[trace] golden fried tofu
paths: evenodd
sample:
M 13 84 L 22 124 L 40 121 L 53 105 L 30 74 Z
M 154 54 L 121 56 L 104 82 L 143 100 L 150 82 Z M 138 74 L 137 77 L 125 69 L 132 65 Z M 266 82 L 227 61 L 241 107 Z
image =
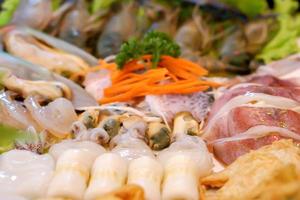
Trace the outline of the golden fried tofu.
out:
M 300 185 L 299 177 L 300 173 L 300 150 L 297 146 L 293 144 L 292 140 L 280 140 L 272 144 L 251 152 L 242 156 L 224 170 L 221 172 L 208 176 L 201 180 L 202 189 L 201 187 L 202 196 L 206 199 L 239 200 L 270 199 L 272 199 L 271 196 L 267 197 L 266 195 L 274 195 L 267 193 L 272 193 L 272 188 L 278 188 L 276 192 L 276 198 L 282 196 L 284 200 L 287 197 L 291 197 L 288 195 L 293 195 L 297 196 L 297 183 Z M 291 185 L 291 189 L 283 186 L 287 185 Z M 218 190 L 212 191 L 208 188 L 213 188 Z

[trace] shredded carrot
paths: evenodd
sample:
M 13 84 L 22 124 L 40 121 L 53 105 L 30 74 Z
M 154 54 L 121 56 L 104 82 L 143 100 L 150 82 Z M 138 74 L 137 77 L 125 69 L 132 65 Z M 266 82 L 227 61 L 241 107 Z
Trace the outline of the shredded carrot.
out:
M 162 56 L 158 64 L 157 68 L 151 68 L 152 64 L 151 60 L 153 56 L 149 55 L 144 55 L 140 60 L 133 60 L 126 63 L 122 70 L 118 70 L 116 63 L 107 63 L 103 60 L 99 60 L 99 66 L 93 67 L 87 70 L 76 73 L 72 76 L 76 81 L 76 78 L 87 75 L 88 73 L 100 70 L 109 70 L 112 82 L 112 85 L 104 90 L 104 98 L 100 99 L 100 103 L 108 103 L 122 101 L 129 101 L 147 95 L 178 94 L 188 94 L 200 91 L 204 91 L 212 87 L 218 87 L 220 84 L 210 81 L 202 79 L 200 78 L 208 74 L 207 70 L 195 63 L 181 58 L 176 58 L 169 56 Z

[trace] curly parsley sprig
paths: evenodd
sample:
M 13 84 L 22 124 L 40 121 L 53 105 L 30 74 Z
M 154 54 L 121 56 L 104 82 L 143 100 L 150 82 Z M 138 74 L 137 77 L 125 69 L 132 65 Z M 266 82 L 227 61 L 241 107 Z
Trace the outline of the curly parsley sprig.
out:
M 134 59 L 138 59 L 144 55 L 152 55 L 152 59 L 153 67 L 156 67 L 162 55 L 168 55 L 173 57 L 177 57 L 181 54 L 179 45 L 174 42 L 167 34 L 160 32 L 154 31 L 150 31 L 152 32 L 147 33 L 142 40 L 132 39 L 122 45 L 119 53 L 116 58 L 116 62 L 120 70 L 128 62 Z

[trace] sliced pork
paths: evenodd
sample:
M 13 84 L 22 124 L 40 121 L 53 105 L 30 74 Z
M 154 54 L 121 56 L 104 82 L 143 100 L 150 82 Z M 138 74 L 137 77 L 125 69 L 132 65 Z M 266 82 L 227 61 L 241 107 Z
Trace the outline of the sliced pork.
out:
M 300 142 L 300 87 L 289 79 L 281 79 L 265 73 L 258 76 L 247 77 L 245 82 L 235 85 L 228 89 L 216 100 L 212 106 L 207 123 L 204 129 L 203 137 L 208 143 L 217 158 L 225 164 L 230 164 L 238 157 L 250 151 L 272 143 L 274 141 L 284 138 L 291 138 L 296 142 Z
M 276 87 L 261 85 L 248 85 L 240 84 L 241 86 L 229 90 L 220 98 L 214 103 L 211 109 L 210 116 L 210 118 L 225 104 L 230 100 L 235 97 L 241 95 L 249 94 L 254 93 L 261 93 L 270 95 L 283 97 L 287 98 L 300 102 L 300 88 L 288 87 Z
M 282 80 L 282 81 L 286 81 L 291 83 L 294 85 L 300 86 L 300 67 L 299 69 L 300 63 L 300 53 L 293 55 L 281 60 L 275 61 L 267 65 L 263 66 L 262 66 L 258 69 L 256 74 L 260 76 L 266 75 L 270 75 L 278 78 Z
M 233 162 L 238 157 L 243 155 L 247 153 L 251 150 L 254 150 L 266 145 L 271 144 L 275 141 L 282 139 L 282 137 L 278 134 L 274 133 L 264 137 L 258 138 L 250 138 L 241 140 L 225 141 L 220 141 L 215 143 L 214 146 L 214 153 L 217 158 L 221 158 L 222 162 L 228 164 Z
M 266 86 L 281 87 L 295 87 L 299 86 L 291 81 L 287 80 L 283 80 L 271 75 L 263 75 L 257 76 L 258 75 L 250 77 L 248 81 L 247 82 L 251 83 L 258 84 Z
M 295 133 L 295 135 L 289 135 L 300 141 L 300 113 L 290 110 L 276 108 L 270 107 L 238 107 L 233 109 L 227 114 L 217 120 L 210 130 L 215 134 L 206 135 L 206 139 L 210 141 L 214 141 L 223 138 L 227 138 L 232 137 L 238 135 L 241 137 L 241 135 L 245 135 L 245 132 L 251 128 L 258 126 L 265 126 L 283 128 L 284 130 L 288 130 Z M 252 133 L 253 137 L 261 136 L 260 134 Z M 266 131 L 268 132 L 272 129 L 270 129 Z

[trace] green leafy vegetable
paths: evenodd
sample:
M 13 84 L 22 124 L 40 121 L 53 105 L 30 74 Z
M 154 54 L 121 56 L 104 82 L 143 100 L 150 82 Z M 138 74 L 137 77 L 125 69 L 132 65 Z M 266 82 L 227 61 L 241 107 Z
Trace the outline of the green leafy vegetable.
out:
M 300 35 L 300 28 L 298 28 L 300 25 L 300 15 L 293 15 L 296 10 L 298 6 L 297 1 L 291 0 L 275 0 L 275 11 L 278 15 L 279 29 L 275 36 L 269 41 L 258 56 L 257 54 L 257 59 L 260 59 L 267 63 L 276 60 L 283 58 L 289 55 L 300 51 L 297 41 Z
M 62 1 L 63 0 L 52 0 L 52 10 L 57 10 L 59 8 Z
M 137 39 L 130 39 L 128 42 L 124 43 L 121 47 L 120 52 L 117 56 L 116 58 L 116 62 L 119 68 L 121 69 L 126 63 L 132 59 L 136 59 L 143 55 L 142 50 L 143 52 L 143 48 L 140 42 L 139 43 Z
M 2 4 L 1 9 L 2 7 L 2 11 L 0 13 L 0 26 L 3 26 L 10 22 L 11 19 L 15 10 L 16 10 L 20 2 L 20 0 L 5 0 Z
M 111 7 L 112 4 L 118 1 L 119 0 L 93 0 L 92 4 L 91 5 L 91 9 L 92 13 L 96 13 L 98 11 L 103 9 L 107 9 Z
M 153 67 L 156 67 L 161 55 L 169 55 L 174 57 L 178 57 L 180 54 L 180 47 L 166 34 L 165 33 L 152 31 L 145 35 L 144 40 L 143 38 L 142 44 L 144 48 L 144 54 L 150 54 L 154 57 L 152 59 Z
M 25 133 L 17 129 L 3 125 L 0 124 L 0 153 L 2 153 L 9 150 L 13 149 L 15 146 L 15 144 L 16 140 L 21 139 L 25 139 L 26 135 Z
M 167 5 L 173 7 L 180 6 L 181 5 L 183 1 L 181 0 L 155 0 L 156 2 L 162 4 L 163 5 Z
M 120 69 L 129 61 L 133 59 L 137 59 L 144 55 L 148 55 L 148 54 L 152 55 L 152 59 L 153 67 L 156 67 L 161 55 L 167 55 L 175 57 L 178 57 L 180 54 L 180 49 L 179 45 L 174 42 L 167 34 L 160 32 L 154 31 L 150 31 L 152 32 L 147 33 L 142 40 L 132 39 L 122 45 L 121 48 L 120 53 L 118 54 L 116 58 L 116 62 L 118 65 Z
M 253 17 L 264 12 L 265 12 L 268 7 L 266 0 L 222 0 L 224 3 L 229 5 L 239 10 L 243 13 L 250 17 Z
M 28 132 L 16 129 L 6 125 L 0 124 L 0 153 L 2 153 L 10 150 L 15 148 L 24 149 L 30 150 L 38 153 L 42 153 L 44 150 L 45 139 L 45 135 L 42 133 L 36 133 Z

